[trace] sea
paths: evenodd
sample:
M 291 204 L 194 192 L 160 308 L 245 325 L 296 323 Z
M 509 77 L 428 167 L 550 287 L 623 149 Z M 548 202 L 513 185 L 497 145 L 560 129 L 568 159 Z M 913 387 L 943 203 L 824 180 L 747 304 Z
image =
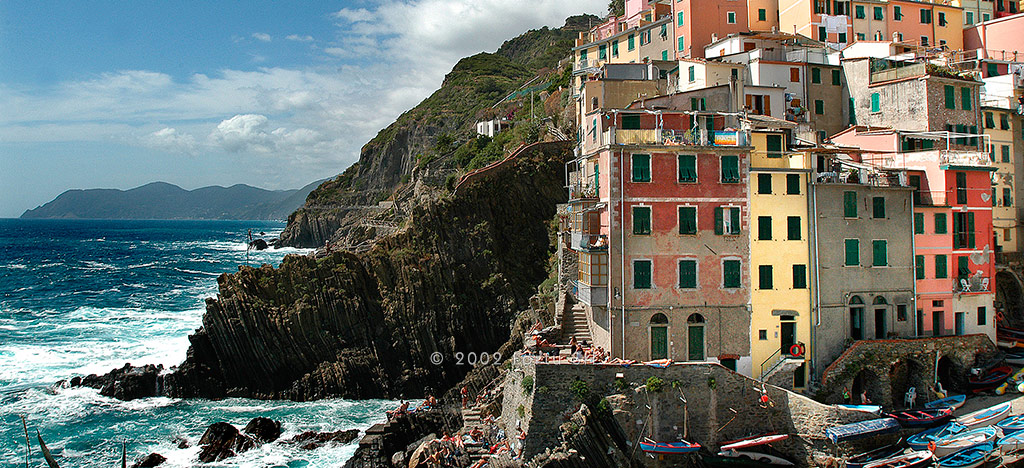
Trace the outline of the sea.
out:
M 302 403 L 231 398 L 220 400 L 150 398 L 126 402 L 102 396 L 95 389 L 60 386 L 57 381 L 94 373 L 104 373 L 124 365 L 162 364 L 168 368 L 180 364 L 186 356 L 189 334 L 201 325 L 205 298 L 217 296 L 217 276 L 236 271 L 240 265 L 279 264 L 285 255 L 309 253 L 295 248 L 247 252 L 247 233 L 270 240 L 285 228 L 282 222 L 249 221 L 0 220 L 0 467 L 25 464 L 27 451 L 23 416 L 32 442 L 29 466 L 46 467 L 35 439 L 38 431 L 62 467 L 119 467 L 123 445 L 127 448 L 128 464 L 153 451 L 167 457 L 166 467 L 216 466 L 261 467 L 337 467 L 354 454 L 356 443 L 308 451 L 282 441 L 304 431 L 363 430 L 384 419 L 384 411 L 398 405 L 394 401 L 333 399 Z M 241 427 L 258 415 L 282 421 L 284 433 L 281 439 L 214 465 L 198 464 L 196 444 L 207 426 L 221 420 Z M 190 442 L 190 448 L 177 448 L 180 437 Z

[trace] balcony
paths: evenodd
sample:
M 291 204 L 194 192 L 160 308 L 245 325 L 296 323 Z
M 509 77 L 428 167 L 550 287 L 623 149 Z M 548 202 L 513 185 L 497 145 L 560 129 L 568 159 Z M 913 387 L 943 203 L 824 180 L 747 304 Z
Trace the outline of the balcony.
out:
M 973 277 L 967 278 L 961 277 L 956 281 L 955 290 L 958 293 L 984 293 L 991 292 L 991 282 L 989 277 Z
M 580 60 L 574 63 L 573 74 L 578 75 L 589 73 L 595 73 L 599 71 L 602 63 L 607 60 L 587 59 Z
M 890 81 L 905 78 L 924 75 L 926 72 L 926 67 L 924 63 L 918 63 L 906 66 L 898 66 L 877 71 L 870 74 L 870 83 L 874 83 Z M 872 69 L 882 68 L 881 62 L 872 60 Z
M 987 153 L 976 151 L 957 151 L 945 150 L 940 152 L 939 159 L 940 166 L 946 165 L 953 166 L 986 167 L 991 167 L 991 159 Z
M 570 235 L 570 247 L 575 250 L 599 251 L 608 249 L 608 240 L 606 235 L 592 233 L 572 231 Z
M 821 172 L 817 174 L 816 182 L 820 184 L 850 184 L 865 185 L 875 187 L 904 187 L 908 186 L 904 172 L 889 171 L 878 171 L 854 169 L 844 169 L 843 170 L 828 172 Z
M 658 129 L 609 129 L 602 134 L 601 144 L 638 145 L 687 146 L 748 146 L 749 136 L 747 132 L 742 130 L 708 131 L 701 128 L 686 130 Z
M 584 182 L 577 182 L 568 186 L 569 192 L 569 199 L 572 200 L 588 198 L 596 198 L 598 197 L 596 184 Z
M 573 281 L 575 296 L 579 301 L 589 306 L 605 306 L 608 302 L 608 290 L 607 286 L 593 286 L 577 281 Z

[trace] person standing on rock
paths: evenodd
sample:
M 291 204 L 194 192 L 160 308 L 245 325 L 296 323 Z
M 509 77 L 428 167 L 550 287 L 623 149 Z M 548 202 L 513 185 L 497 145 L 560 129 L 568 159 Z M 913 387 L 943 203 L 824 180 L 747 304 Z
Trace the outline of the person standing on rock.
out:
M 469 397 L 469 392 L 467 387 L 463 386 L 461 390 L 462 403 L 462 407 L 463 409 L 467 408 Z
M 851 396 L 848 387 L 844 387 L 842 394 L 843 399 L 845 404 L 850 404 L 851 402 Z

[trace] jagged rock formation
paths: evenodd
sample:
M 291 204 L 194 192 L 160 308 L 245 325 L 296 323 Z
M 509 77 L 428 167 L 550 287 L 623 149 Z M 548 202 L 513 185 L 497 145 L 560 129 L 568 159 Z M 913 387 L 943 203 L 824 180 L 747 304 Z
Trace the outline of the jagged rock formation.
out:
M 239 272 L 219 277 L 219 298 L 208 299 L 202 327 L 192 337 L 188 357 L 178 370 L 163 379 L 169 395 L 181 397 L 238 396 L 303 400 L 328 397 L 365 398 L 416 396 L 449 388 L 467 373 L 470 366 L 457 362 L 456 353 L 493 352 L 507 340 L 515 312 L 527 308 L 537 285 L 548 276 L 548 259 L 552 247 L 548 229 L 557 203 L 564 202 L 564 161 L 571 155 L 569 142 L 540 143 L 523 151 L 518 157 L 473 179 L 453 195 L 416 206 L 406 228 L 384 239 L 363 255 L 337 251 L 323 258 L 288 256 L 277 269 L 267 265 L 257 269 L 242 266 Z M 441 365 L 431 363 L 431 354 L 440 353 Z

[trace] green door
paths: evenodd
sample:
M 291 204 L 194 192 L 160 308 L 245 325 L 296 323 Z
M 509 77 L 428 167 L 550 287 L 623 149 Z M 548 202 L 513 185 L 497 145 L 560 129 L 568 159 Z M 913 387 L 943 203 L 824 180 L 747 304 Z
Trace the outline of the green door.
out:
M 704 326 L 688 326 L 688 360 L 693 361 L 705 361 L 704 350 Z
M 795 321 L 782 321 L 780 324 L 780 346 L 783 354 L 789 354 L 791 348 L 796 342 L 796 325 Z
M 651 326 L 651 360 L 663 359 L 667 358 L 667 327 L 663 326 Z

